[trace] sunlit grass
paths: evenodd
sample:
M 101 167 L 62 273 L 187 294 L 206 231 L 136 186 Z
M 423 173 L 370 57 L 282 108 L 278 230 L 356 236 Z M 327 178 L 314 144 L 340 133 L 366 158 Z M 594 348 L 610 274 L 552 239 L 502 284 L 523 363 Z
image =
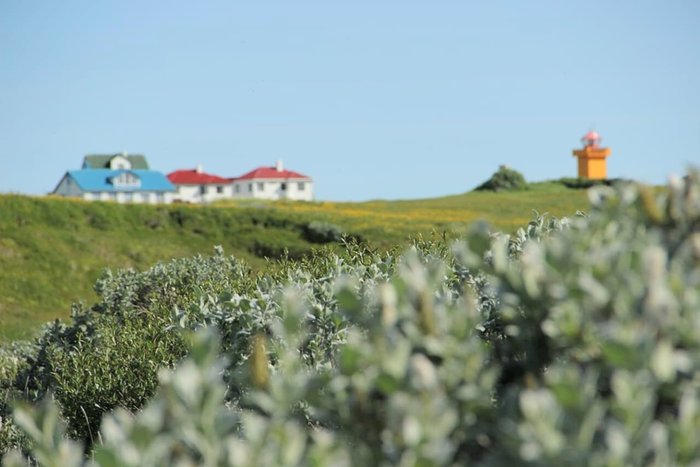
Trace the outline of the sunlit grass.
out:
M 572 190 L 555 183 L 535 184 L 530 190 L 519 192 L 473 192 L 452 196 L 421 200 L 384 201 L 378 200 L 358 203 L 338 202 L 255 202 L 257 206 L 288 213 L 296 213 L 316 217 L 335 223 L 348 230 L 372 237 L 379 231 L 384 232 L 384 238 L 372 238 L 383 243 L 385 239 L 391 242 L 399 241 L 410 236 L 446 231 L 462 231 L 474 221 L 485 221 L 498 230 L 510 232 L 527 223 L 532 217 L 534 211 L 559 216 L 570 216 L 581 210 L 585 210 L 588 203 L 585 190 Z M 230 206 L 236 204 L 226 203 L 220 206 Z M 245 205 L 251 205 L 249 200 Z

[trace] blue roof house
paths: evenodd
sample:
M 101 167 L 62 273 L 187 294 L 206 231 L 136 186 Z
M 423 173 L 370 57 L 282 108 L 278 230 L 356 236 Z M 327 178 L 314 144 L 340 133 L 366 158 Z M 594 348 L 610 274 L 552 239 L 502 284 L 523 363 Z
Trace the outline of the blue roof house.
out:
M 175 192 L 175 187 L 163 173 L 145 168 L 133 168 L 129 157 L 124 154 L 118 154 L 113 156 L 103 156 L 106 162 L 93 169 L 95 165 L 87 163 L 87 157 L 83 164 L 83 169 L 67 171 L 52 193 L 59 196 L 77 197 L 88 200 L 115 201 L 121 203 L 171 203 Z M 144 167 L 141 163 L 133 165 Z

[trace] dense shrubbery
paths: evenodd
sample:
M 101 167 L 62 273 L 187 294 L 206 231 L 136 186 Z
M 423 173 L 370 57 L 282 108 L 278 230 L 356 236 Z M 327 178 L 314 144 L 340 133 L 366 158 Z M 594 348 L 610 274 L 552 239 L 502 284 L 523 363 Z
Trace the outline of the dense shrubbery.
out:
M 321 244 L 340 241 L 343 234 L 342 229 L 338 226 L 331 223 L 319 221 L 312 221 L 304 227 L 303 232 L 304 238 L 309 242 Z
M 173 307 L 199 300 L 205 294 L 217 294 L 235 287 L 245 291 L 251 279 L 245 264 L 219 255 L 206 259 L 200 257 L 176 260 L 141 273 L 131 270 L 122 270 L 115 273 L 107 272 L 96 284 L 95 288 L 102 300 L 89 309 L 79 306 L 74 306 L 71 323 L 67 325 L 56 322 L 49 324 L 9 377 L 0 380 L 6 391 L 6 396 L 32 401 L 41 400 L 49 391 L 61 406 L 72 435 L 91 442 L 98 433 L 102 414 L 118 406 L 138 410 L 156 389 L 158 368 L 173 366 L 186 352 L 181 334 L 169 330 Z
M 591 179 L 579 177 L 578 178 L 570 177 L 566 177 L 555 180 L 556 183 L 560 183 L 568 188 L 577 189 L 586 189 L 595 186 L 603 185 L 610 186 L 621 183 L 631 183 L 631 180 L 615 179 Z
M 251 276 L 243 265 L 222 255 L 176 261 L 144 273 L 122 272 L 106 277 L 97 285 L 102 301 L 90 310 L 77 309 L 72 325 L 51 325 L 31 350 L 21 349 L 0 355 L 5 396 L 44 401 L 36 409 L 17 408 L 12 423 L 2 411 L 1 448 L 23 445 L 42 465 L 83 465 L 80 443 L 94 442 L 88 460 L 103 465 L 685 465 L 700 461 L 700 250 L 700 181 L 695 173 L 684 181 L 675 181 L 659 196 L 640 186 L 598 187 L 591 192 L 592 206 L 589 215 L 560 220 L 539 217 L 512 236 L 490 234 L 479 225 L 463 240 L 450 246 L 438 241 L 418 241 L 405 255 L 380 254 L 351 243 L 343 255 L 322 250 L 297 262 L 281 261 L 265 276 Z M 16 451 L 4 460 L 11 466 L 24 462 Z M 97 421 L 108 410 L 98 433 Z
M 489 179 L 477 187 L 474 191 L 500 191 L 523 190 L 528 189 L 528 184 L 523 175 L 519 172 L 504 165 L 502 165 Z

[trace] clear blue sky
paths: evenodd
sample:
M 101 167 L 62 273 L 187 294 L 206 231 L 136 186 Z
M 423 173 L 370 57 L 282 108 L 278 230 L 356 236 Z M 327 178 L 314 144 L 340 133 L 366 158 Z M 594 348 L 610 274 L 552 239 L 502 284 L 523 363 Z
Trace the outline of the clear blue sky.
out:
M 85 153 L 126 151 L 146 154 L 153 168 L 166 172 L 202 163 L 208 172 L 231 177 L 282 158 L 288 168 L 314 176 L 318 199 L 351 200 L 431 197 L 471 190 L 504 163 L 521 171 L 529 181 L 575 175 L 575 161 L 570 152 L 589 128 L 596 128 L 613 151 L 608 163 L 609 175 L 662 184 L 669 173 L 684 173 L 689 164 L 700 165 L 700 1 L 358 1 L 79 1 L 0 1 L 0 192 L 44 193 L 52 190 L 65 170 L 78 168 Z

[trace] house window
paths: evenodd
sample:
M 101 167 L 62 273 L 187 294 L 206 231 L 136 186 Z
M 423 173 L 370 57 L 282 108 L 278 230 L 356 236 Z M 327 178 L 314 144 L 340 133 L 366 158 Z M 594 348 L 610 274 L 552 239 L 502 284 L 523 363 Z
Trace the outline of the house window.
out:
M 200 188 L 200 194 L 202 195 L 206 194 L 206 187 L 205 185 L 201 185 Z
M 216 189 L 217 194 L 223 194 L 224 190 L 224 187 L 222 186 L 217 186 Z
M 111 158 L 108 163 L 106 167 L 115 170 L 127 170 L 132 168 L 130 161 L 123 156 L 116 156 Z
M 140 186 L 140 179 L 134 174 L 127 172 L 125 172 L 117 176 L 110 178 L 109 180 L 114 186 L 131 187 L 136 187 Z
M 157 202 L 162 203 L 164 202 L 165 198 L 163 193 L 158 193 L 156 198 Z
M 252 192 L 253 190 L 253 184 L 251 183 L 250 182 L 248 186 L 249 192 Z
M 264 189 L 264 183 L 260 182 L 256 185 L 258 185 L 257 188 L 259 191 L 263 191 Z
M 133 200 L 133 193 L 131 192 L 126 192 L 125 195 L 125 201 L 128 202 L 132 202 Z
M 300 191 L 304 191 L 305 189 L 305 183 L 303 182 L 298 182 L 298 190 Z
M 280 187 L 282 191 L 285 191 L 287 188 L 286 182 L 285 184 L 284 182 L 280 184 Z
M 240 193 L 240 185 L 235 185 L 235 191 L 236 193 Z

